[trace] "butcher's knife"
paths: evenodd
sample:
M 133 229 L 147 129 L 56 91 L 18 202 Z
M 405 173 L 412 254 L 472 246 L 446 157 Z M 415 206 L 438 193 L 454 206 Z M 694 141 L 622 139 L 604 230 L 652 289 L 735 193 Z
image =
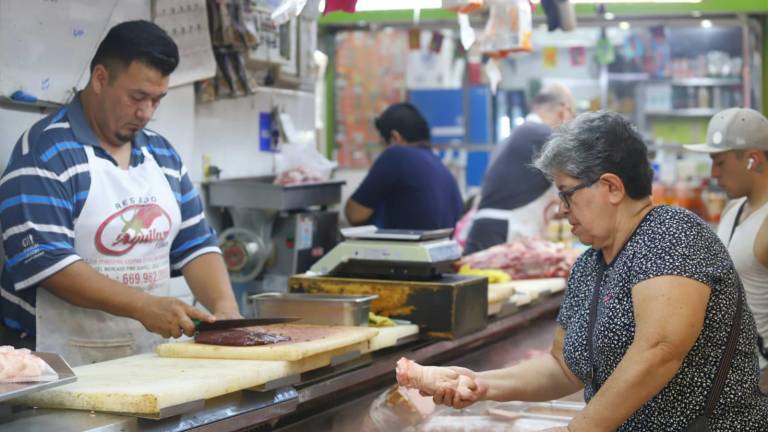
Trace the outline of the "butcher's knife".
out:
M 195 325 L 197 331 L 223 330 L 227 329 L 276 324 L 294 322 L 300 320 L 300 318 L 292 318 L 264 318 L 242 319 L 226 319 L 218 320 L 212 323 L 205 322 L 201 320 L 195 319 L 192 320 Z

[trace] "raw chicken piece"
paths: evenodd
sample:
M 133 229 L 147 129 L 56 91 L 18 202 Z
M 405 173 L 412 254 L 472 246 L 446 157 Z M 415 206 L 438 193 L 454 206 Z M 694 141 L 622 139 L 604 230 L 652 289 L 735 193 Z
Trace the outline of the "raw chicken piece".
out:
M 397 362 L 396 373 L 398 383 L 402 386 L 417 389 L 428 394 L 434 394 L 438 389 L 445 388 L 450 388 L 455 390 L 461 399 L 466 400 L 470 399 L 473 392 L 477 387 L 475 381 L 471 378 L 465 375 L 461 375 L 455 371 L 445 367 L 427 366 L 423 366 L 404 357 Z
M 2 346 L 0 349 L 0 381 L 7 382 L 12 382 L 33 381 L 40 377 L 47 368 L 45 362 L 37 356 L 32 355 L 30 350 L 26 349 L 15 349 L 10 346 Z
M 273 180 L 273 184 L 286 186 L 289 185 L 295 185 L 300 184 L 321 182 L 325 180 L 320 175 L 307 168 L 300 166 L 289 169 L 283 172 Z

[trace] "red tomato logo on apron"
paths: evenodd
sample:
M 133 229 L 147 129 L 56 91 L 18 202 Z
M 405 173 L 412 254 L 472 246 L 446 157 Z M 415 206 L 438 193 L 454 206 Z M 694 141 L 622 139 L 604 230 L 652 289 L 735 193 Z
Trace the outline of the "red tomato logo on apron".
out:
M 139 204 L 126 207 L 107 218 L 99 227 L 96 233 L 95 242 L 96 247 L 99 252 L 106 255 L 118 256 L 126 254 L 140 244 L 151 244 L 165 241 L 170 236 L 171 226 L 171 218 L 158 204 Z

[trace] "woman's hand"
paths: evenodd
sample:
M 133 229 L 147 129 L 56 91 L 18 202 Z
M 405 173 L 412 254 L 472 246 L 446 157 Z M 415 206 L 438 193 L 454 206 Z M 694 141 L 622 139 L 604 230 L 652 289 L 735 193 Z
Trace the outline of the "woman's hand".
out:
M 437 389 L 432 396 L 435 404 L 449 406 L 455 409 L 462 409 L 480 400 L 484 399 L 488 391 L 488 386 L 481 381 L 469 377 L 465 375 L 460 375 L 461 379 L 469 380 L 467 387 L 471 392 L 468 394 L 461 394 L 456 388 L 444 387 Z

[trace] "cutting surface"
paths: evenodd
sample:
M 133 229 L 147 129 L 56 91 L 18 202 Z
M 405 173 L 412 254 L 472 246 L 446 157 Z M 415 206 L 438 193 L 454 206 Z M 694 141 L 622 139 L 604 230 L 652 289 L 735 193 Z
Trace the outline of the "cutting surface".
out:
M 376 329 L 380 332 L 375 336 L 369 340 L 367 349 L 363 352 L 369 352 L 391 347 L 396 345 L 399 339 L 405 337 L 418 334 L 419 333 L 419 329 L 418 325 L 412 324 L 400 325 L 389 327 L 380 327 Z
M 488 289 L 488 301 L 489 305 L 495 303 L 506 302 L 509 298 L 515 291 L 515 281 L 501 283 L 489 284 Z
M 376 328 L 360 327 L 328 326 L 317 326 L 293 324 L 267 326 L 248 328 L 253 330 L 271 332 L 291 336 L 291 341 L 268 345 L 241 347 L 198 344 L 190 341 L 163 344 L 157 347 L 157 354 L 164 357 L 202 358 L 215 359 L 267 360 L 288 361 L 295 361 L 328 351 L 366 341 L 374 337 L 378 332 Z
M 157 414 L 162 409 L 201 399 L 208 399 L 261 385 L 271 381 L 327 366 L 333 357 L 353 350 L 364 351 L 370 346 L 366 341 L 312 356 L 296 361 L 277 361 L 171 358 L 160 357 L 153 353 L 137 355 L 115 360 L 78 367 L 74 369 L 78 377 L 77 382 L 17 399 L 13 402 L 44 408 L 59 408 L 146 415 Z
M 566 285 L 566 278 L 543 278 L 541 279 L 513 280 L 508 283 L 514 287 L 516 293 L 525 293 L 531 295 L 536 298 L 542 295 L 551 294 L 564 290 Z

